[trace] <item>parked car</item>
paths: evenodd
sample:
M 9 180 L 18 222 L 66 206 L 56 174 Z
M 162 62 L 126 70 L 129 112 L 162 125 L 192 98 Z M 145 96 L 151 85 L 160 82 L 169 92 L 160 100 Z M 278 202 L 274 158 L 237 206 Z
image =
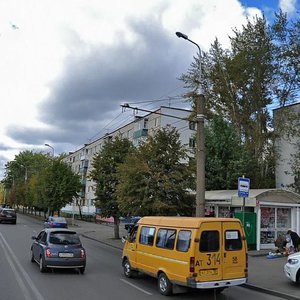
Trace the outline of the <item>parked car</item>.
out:
M 57 217 L 49 216 L 47 220 L 44 223 L 44 228 L 68 228 L 68 225 L 66 219 L 63 217 Z
M 0 223 L 4 222 L 13 223 L 11 224 L 16 224 L 17 219 L 17 215 L 15 210 L 11 208 L 0 208 Z
M 285 274 L 288 278 L 294 282 L 300 282 L 300 252 L 295 252 L 297 253 L 290 254 L 287 259 L 287 263 L 285 264 L 284 269 Z
M 124 227 L 129 233 L 131 230 L 141 218 L 140 216 L 129 216 L 124 218 L 120 218 L 120 220 L 124 225 Z
M 81 242 L 78 234 L 74 231 L 66 229 L 52 228 L 46 228 L 39 233 L 37 237 L 33 236 L 33 242 L 31 246 L 31 262 L 37 262 L 39 266 L 40 272 L 45 272 L 49 268 L 66 268 L 79 269 L 80 273 L 83 274 L 85 270 L 86 264 L 86 252 Z

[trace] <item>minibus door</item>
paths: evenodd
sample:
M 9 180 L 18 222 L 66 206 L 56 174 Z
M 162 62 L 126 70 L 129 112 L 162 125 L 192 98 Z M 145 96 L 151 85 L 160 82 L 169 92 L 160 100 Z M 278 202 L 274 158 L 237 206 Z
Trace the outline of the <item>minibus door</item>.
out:
M 197 247 L 195 250 L 195 273 L 197 274 L 196 281 L 202 281 L 200 282 L 220 280 L 222 279 L 222 248 L 221 244 L 222 240 L 222 224 L 219 222 L 205 222 L 201 224 L 201 225 L 198 237 L 200 243 L 195 243 L 195 247 Z M 192 262 L 189 263 L 192 265 Z
M 127 255 L 129 259 L 130 263 L 133 268 L 136 268 L 137 250 L 136 236 L 137 234 L 138 226 L 135 226 L 130 233 L 126 242 L 127 242 Z
M 230 279 L 241 278 L 245 277 L 246 267 L 246 244 L 243 238 L 244 235 L 241 228 L 240 223 L 227 221 L 223 223 L 223 233 L 222 235 L 224 240 L 222 244 L 223 244 L 223 280 Z

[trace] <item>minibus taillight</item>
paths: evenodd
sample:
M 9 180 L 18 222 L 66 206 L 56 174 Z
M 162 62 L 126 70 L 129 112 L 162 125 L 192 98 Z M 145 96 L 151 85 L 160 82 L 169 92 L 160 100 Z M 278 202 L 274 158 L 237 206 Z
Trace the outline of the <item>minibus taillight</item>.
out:
M 190 272 L 193 273 L 195 272 L 195 257 L 190 257 Z

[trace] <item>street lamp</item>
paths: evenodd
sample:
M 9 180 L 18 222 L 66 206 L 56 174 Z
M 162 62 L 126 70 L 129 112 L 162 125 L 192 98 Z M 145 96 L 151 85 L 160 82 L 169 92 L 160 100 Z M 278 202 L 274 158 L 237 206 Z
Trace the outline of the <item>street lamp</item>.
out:
M 196 102 L 196 120 L 197 124 L 196 141 L 196 163 L 197 167 L 196 190 L 196 217 L 205 217 L 205 148 L 204 119 L 205 118 L 204 111 L 205 101 L 202 86 L 202 78 L 201 53 L 201 49 L 199 45 L 193 41 L 189 39 L 187 35 L 180 32 L 176 32 L 177 37 L 182 38 L 188 41 L 197 46 L 199 53 L 199 70 L 198 77 L 199 81 L 198 86 L 198 94 L 199 98 Z
M 24 180 L 25 178 L 25 182 L 27 182 L 28 176 L 28 170 L 26 166 L 22 164 L 20 164 L 21 167 L 25 169 L 25 175 Z
M 54 147 L 53 147 L 50 145 L 46 143 L 45 146 L 50 147 L 52 150 L 52 157 L 54 157 Z

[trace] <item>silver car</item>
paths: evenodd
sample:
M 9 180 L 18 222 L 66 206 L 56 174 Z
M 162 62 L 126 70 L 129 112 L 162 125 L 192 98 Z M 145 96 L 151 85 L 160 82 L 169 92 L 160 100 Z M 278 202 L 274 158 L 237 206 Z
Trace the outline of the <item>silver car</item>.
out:
M 297 253 L 291 254 L 289 255 L 287 261 L 287 262 L 284 267 L 284 271 L 286 276 L 291 280 L 294 282 L 300 282 L 300 252 L 295 252 Z
M 37 237 L 33 236 L 33 242 L 31 246 L 31 261 L 38 263 L 40 271 L 45 272 L 49 268 L 70 268 L 79 269 L 80 273 L 83 274 L 85 270 L 86 264 L 86 252 L 82 245 L 78 234 L 74 231 L 66 229 L 54 228 L 46 228 L 40 232 Z

